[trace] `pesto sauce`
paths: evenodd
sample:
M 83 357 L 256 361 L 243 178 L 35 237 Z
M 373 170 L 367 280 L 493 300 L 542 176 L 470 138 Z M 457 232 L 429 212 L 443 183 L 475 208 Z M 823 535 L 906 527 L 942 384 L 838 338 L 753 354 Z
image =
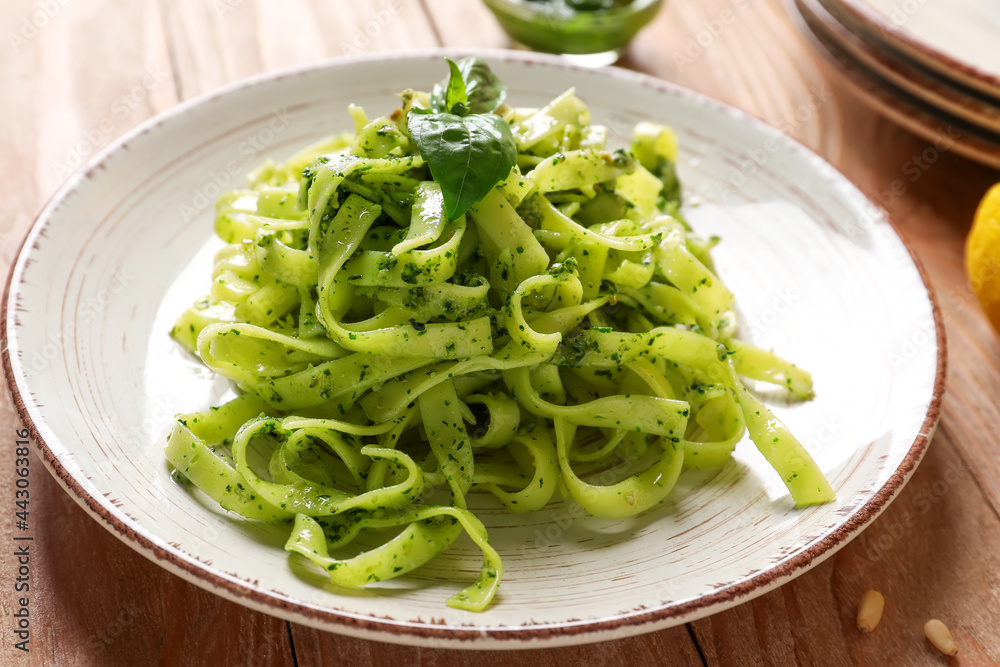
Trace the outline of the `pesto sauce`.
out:
M 639 30 L 651 21 L 661 6 L 663 0 L 485 0 L 510 37 L 532 49 L 554 53 L 577 54 L 603 53 L 623 48 Z

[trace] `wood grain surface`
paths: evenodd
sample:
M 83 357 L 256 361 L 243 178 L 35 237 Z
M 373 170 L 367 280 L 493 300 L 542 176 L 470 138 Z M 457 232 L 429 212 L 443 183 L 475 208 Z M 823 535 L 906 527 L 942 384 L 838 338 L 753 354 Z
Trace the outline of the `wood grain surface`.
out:
M 335 636 L 256 613 L 205 592 L 147 562 L 89 518 L 31 456 L 30 531 L 15 529 L 15 432 L 20 426 L 6 390 L 0 397 L 0 536 L 0 665 L 521 665 L 997 665 L 1000 655 L 1000 342 L 968 289 L 962 261 L 964 241 L 977 200 L 1000 173 L 954 155 L 945 135 L 936 147 L 870 112 L 809 50 L 780 0 L 671 0 L 653 25 L 636 39 L 622 65 L 688 86 L 759 116 L 823 155 L 888 209 L 930 276 L 945 316 L 950 359 L 947 396 L 938 433 L 916 475 L 886 512 L 856 540 L 811 572 L 749 603 L 678 628 L 598 645 L 511 653 L 459 652 L 402 647 Z M 0 267 L 5 275 L 33 218 L 58 186 L 85 161 L 123 132 L 185 99 L 255 74 L 330 57 L 437 46 L 508 48 L 508 41 L 484 7 L 470 0 L 49 0 L 3 0 L 0 14 Z M 31 534 L 30 653 L 17 650 L 14 534 Z M 866 588 L 879 588 L 887 599 L 884 620 L 875 632 L 861 635 L 853 626 L 857 603 Z M 952 627 L 961 650 L 948 660 L 923 639 L 922 624 L 935 616 Z

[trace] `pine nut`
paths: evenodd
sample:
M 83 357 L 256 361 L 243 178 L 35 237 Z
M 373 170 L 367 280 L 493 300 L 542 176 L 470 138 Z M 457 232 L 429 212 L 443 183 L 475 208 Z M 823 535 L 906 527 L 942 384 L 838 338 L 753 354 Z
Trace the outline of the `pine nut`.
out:
M 940 651 L 947 655 L 952 656 L 957 654 L 958 648 L 948 627 L 941 621 L 937 619 L 933 619 L 926 622 L 924 626 L 924 632 L 929 641 Z
M 874 630 L 880 622 L 884 608 L 884 597 L 880 592 L 873 590 L 867 590 L 862 597 L 858 610 L 857 619 L 857 628 L 862 632 L 869 632 Z

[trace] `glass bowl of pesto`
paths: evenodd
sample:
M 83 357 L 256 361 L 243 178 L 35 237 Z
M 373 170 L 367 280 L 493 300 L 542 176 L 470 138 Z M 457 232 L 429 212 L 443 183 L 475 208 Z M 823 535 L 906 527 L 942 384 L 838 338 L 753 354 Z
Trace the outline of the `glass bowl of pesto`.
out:
M 485 4 L 494 14 L 507 34 L 516 42 L 533 50 L 565 55 L 576 64 L 587 66 L 602 66 L 614 63 L 621 55 L 632 38 L 653 19 L 663 4 L 663 0 L 484 0 Z

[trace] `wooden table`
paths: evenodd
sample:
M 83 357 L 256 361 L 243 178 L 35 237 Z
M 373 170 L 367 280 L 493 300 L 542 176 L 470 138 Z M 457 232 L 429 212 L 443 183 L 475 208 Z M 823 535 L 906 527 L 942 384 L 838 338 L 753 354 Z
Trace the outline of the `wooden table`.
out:
M 88 517 L 33 459 L 31 513 L 35 534 L 31 580 L 31 653 L 15 650 L 12 619 L 16 558 L 7 546 L 0 553 L 0 664 L 117 665 L 185 664 L 334 665 L 936 665 L 949 663 L 922 638 L 923 621 L 936 616 L 951 625 L 962 650 L 949 664 L 992 665 L 1000 658 L 1000 346 L 967 286 L 962 266 L 963 243 L 976 202 L 1000 174 L 946 151 L 917 175 L 906 165 L 931 145 L 870 112 L 810 53 L 781 0 L 671 0 L 656 22 L 634 42 L 624 65 L 704 92 L 774 124 L 830 160 L 864 190 L 880 196 L 926 268 L 945 314 L 950 354 L 948 391 L 938 432 L 921 467 L 889 509 L 863 534 L 829 560 L 782 588 L 725 612 L 674 629 L 604 644 L 520 653 L 458 652 L 410 648 L 340 637 L 256 613 L 202 591 L 139 556 Z M 35 215 L 65 178 L 98 149 L 146 119 L 186 99 L 254 74 L 351 53 L 434 47 L 506 47 L 508 42 L 486 10 L 473 0 L 72 0 L 4 0 L 0 12 L 0 246 L 4 274 Z M 13 500 L 16 415 L 6 391 L 0 393 L 4 451 L 0 474 L 0 498 Z M 887 612 L 877 632 L 864 636 L 853 627 L 856 604 L 866 588 L 879 588 L 887 598 Z M 2 536 L 14 533 L 14 507 L 2 515 Z

